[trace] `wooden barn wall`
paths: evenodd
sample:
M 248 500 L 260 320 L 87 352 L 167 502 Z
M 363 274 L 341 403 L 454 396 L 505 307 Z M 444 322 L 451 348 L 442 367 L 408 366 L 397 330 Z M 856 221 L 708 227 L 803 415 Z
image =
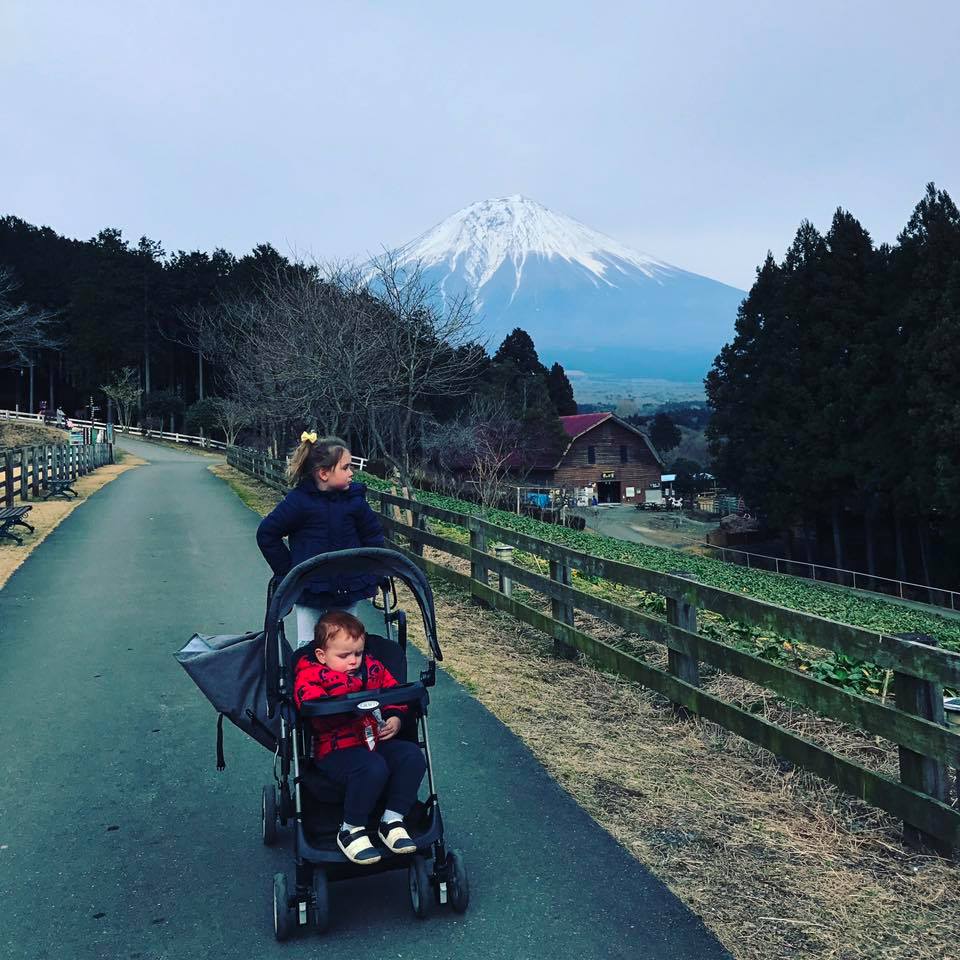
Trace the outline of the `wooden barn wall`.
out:
M 538 470 L 532 473 L 527 483 L 540 483 L 571 489 L 601 482 L 605 473 L 613 473 L 611 479 L 620 483 L 622 502 L 634 503 L 643 499 L 643 492 L 651 482 L 659 481 L 662 470 L 643 438 L 617 423 L 606 422 L 600 424 L 576 439 L 567 452 L 559 468 L 552 472 Z M 595 449 L 595 464 L 588 463 L 588 449 L 592 445 Z M 627 447 L 627 463 L 621 462 L 620 445 Z M 634 496 L 628 499 L 624 493 L 627 487 L 634 487 Z

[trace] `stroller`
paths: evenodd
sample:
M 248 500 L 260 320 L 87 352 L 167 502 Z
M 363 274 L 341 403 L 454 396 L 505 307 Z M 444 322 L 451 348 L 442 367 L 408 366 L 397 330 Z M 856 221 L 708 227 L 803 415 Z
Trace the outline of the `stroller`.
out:
M 330 921 L 329 883 L 397 869 L 407 869 L 410 900 L 415 915 L 425 919 L 434 904 L 449 904 L 457 913 L 467 910 L 470 888 L 462 855 L 445 844 L 443 824 L 433 777 L 427 721 L 430 687 L 436 683 L 436 661 L 443 660 L 437 637 L 432 590 L 422 571 L 400 553 L 381 548 L 362 548 L 319 555 L 294 567 L 277 586 L 271 581 L 264 632 L 236 637 L 193 637 L 176 657 L 221 713 L 274 753 L 274 782 L 262 788 L 261 829 L 264 845 L 277 843 L 281 826 L 291 825 L 295 877 L 291 890 L 286 873 L 276 873 L 272 887 L 275 938 L 285 940 L 300 926 L 325 931 Z M 343 789 L 329 781 L 312 763 L 312 718 L 344 713 L 373 714 L 382 705 L 376 689 L 306 702 L 297 711 L 293 699 L 293 665 L 296 658 L 285 638 L 283 621 L 307 581 L 325 567 L 335 567 L 338 576 L 374 575 L 381 583 L 384 635 L 367 634 L 366 651 L 384 664 L 400 685 L 389 688 L 388 703 L 408 705 L 407 716 L 398 736 L 420 745 L 425 755 L 428 796 L 417 803 L 407 818 L 407 828 L 418 849 L 414 854 L 396 854 L 383 847 L 379 863 L 359 866 L 348 860 L 334 842 L 342 817 Z M 430 650 L 426 668 L 415 680 L 408 680 L 406 614 L 396 606 L 395 579 L 405 583 L 417 600 Z M 218 739 L 218 766 L 222 767 L 222 740 Z

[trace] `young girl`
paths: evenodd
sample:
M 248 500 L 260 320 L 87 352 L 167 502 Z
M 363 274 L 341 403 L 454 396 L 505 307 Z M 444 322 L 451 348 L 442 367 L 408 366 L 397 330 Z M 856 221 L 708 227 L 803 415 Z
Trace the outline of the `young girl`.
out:
M 317 434 L 304 432 L 289 466 L 288 477 L 292 488 L 285 498 L 260 524 L 257 533 L 258 546 L 274 573 L 281 578 L 294 566 L 307 559 L 328 552 L 365 546 L 383 547 L 384 537 L 380 522 L 365 498 L 365 485 L 352 481 L 351 454 L 343 440 L 335 437 L 317 438 Z M 355 613 L 359 601 L 375 595 L 377 584 L 375 576 L 342 576 L 328 570 L 309 580 L 294 607 L 297 619 L 297 647 L 313 641 L 315 624 L 325 610 L 340 609 Z M 289 548 L 283 542 L 285 536 L 289 541 Z
M 377 831 L 382 844 L 398 855 L 417 851 L 404 822 L 414 802 L 427 765 L 417 744 L 396 737 L 407 709 L 406 705 L 382 706 L 383 723 L 375 731 L 372 718 L 346 713 L 312 719 L 314 760 L 318 769 L 345 789 L 343 821 L 337 835 L 338 846 L 348 859 L 357 864 L 375 864 L 382 856 L 372 842 L 367 824 L 383 794 L 386 805 Z M 294 697 L 297 707 L 314 699 L 365 690 L 385 690 L 398 684 L 382 662 L 365 654 L 365 632 L 362 623 L 347 612 L 333 611 L 323 614 L 316 626 L 314 643 L 297 654 L 294 671 Z

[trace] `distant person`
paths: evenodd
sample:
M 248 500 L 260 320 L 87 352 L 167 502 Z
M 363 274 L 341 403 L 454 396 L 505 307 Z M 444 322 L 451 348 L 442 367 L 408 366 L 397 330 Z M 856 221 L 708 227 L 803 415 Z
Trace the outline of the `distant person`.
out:
M 315 432 L 304 432 L 288 469 L 288 478 L 292 488 L 284 499 L 261 523 L 257 531 L 257 544 L 275 575 L 281 578 L 294 566 L 320 554 L 365 546 L 382 547 L 385 541 L 380 521 L 367 502 L 364 485 L 353 481 L 351 454 L 344 440 L 334 437 L 318 438 Z M 360 601 L 376 594 L 377 577 L 368 575 L 342 576 L 328 569 L 309 580 L 294 605 L 297 621 L 297 647 L 313 642 L 315 625 L 325 611 L 333 609 L 344 610 L 355 615 Z M 289 547 L 283 541 L 288 537 Z
M 346 857 L 354 863 L 372 865 L 382 859 L 368 832 L 368 823 L 382 795 L 385 807 L 377 830 L 381 842 L 395 854 L 415 853 L 416 849 L 404 822 L 414 803 L 427 766 L 417 743 L 397 738 L 407 707 L 385 705 L 380 718 L 351 711 L 312 719 L 314 760 L 316 768 L 345 789 L 343 820 L 337 835 L 337 844 Z M 398 683 L 382 663 L 365 653 L 365 631 L 362 622 L 344 611 L 330 611 L 317 621 L 313 644 L 300 652 L 294 667 L 294 697 L 297 708 L 312 700 L 366 690 L 387 690 Z

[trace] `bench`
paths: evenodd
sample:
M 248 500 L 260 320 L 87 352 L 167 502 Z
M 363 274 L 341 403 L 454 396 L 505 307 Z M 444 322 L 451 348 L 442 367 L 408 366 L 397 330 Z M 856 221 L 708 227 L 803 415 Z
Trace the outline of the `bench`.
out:
M 63 496 L 69 500 L 71 496 L 75 498 L 79 496 L 72 486 L 72 480 L 68 479 L 63 479 L 49 478 L 47 484 L 47 490 L 42 500 L 47 500 L 52 496 Z
M 6 538 L 14 541 L 19 545 L 23 545 L 22 537 L 11 531 L 12 527 L 17 525 L 25 527 L 33 534 L 35 528 L 22 518 L 33 508 L 29 506 L 23 506 L 0 508 L 0 539 Z

